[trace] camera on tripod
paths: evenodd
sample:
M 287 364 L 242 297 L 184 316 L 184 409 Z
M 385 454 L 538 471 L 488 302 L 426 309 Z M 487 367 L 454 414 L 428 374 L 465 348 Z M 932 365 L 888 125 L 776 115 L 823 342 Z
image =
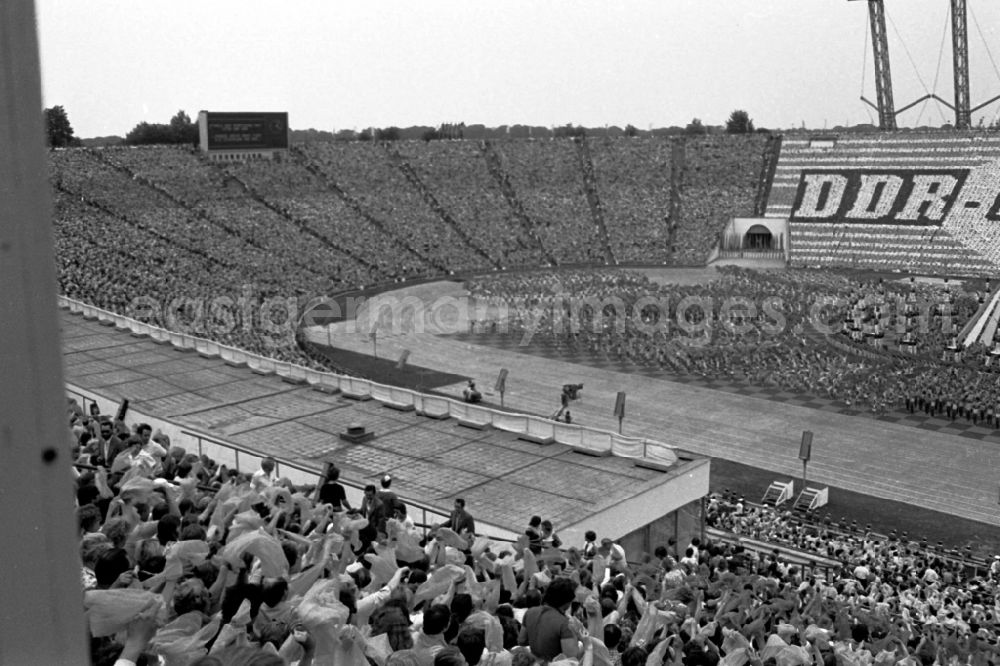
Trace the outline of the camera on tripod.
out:
M 562 401 L 563 405 L 569 404 L 568 402 L 579 399 L 579 393 L 583 388 L 583 383 L 579 384 L 564 384 L 562 388 Z

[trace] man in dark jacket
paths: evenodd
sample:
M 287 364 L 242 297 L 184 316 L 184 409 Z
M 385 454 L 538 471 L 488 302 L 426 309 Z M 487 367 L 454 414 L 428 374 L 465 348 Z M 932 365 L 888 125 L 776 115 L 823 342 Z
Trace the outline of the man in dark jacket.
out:
M 462 536 L 464 531 L 466 537 L 470 537 L 475 535 L 475 524 L 474 519 L 469 512 L 465 511 L 465 500 L 462 498 L 456 498 L 454 502 L 454 508 L 450 515 L 448 522 L 443 525 Z

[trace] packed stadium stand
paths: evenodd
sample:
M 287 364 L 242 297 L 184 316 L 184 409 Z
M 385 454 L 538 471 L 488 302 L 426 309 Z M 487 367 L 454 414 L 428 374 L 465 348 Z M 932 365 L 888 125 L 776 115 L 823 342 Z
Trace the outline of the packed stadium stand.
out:
M 969 421 L 971 429 L 1000 429 L 1000 376 L 982 363 L 1000 319 L 996 293 L 987 281 L 926 284 L 797 267 L 846 267 L 953 275 L 987 275 L 1000 259 L 995 227 L 999 141 L 990 136 L 914 135 L 773 138 L 768 136 L 307 144 L 277 161 L 213 162 L 186 148 L 59 149 L 50 153 L 57 263 L 70 377 L 78 383 L 67 410 L 75 461 L 82 581 L 93 664 L 316 664 L 363 666 L 565 666 L 969 664 L 997 663 L 1000 565 L 945 546 L 718 495 L 685 504 L 687 525 L 653 531 L 634 516 L 614 524 L 613 506 L 661 491 L 661 479 L 708 467 L 690 459 L 648 460 L 651 441 L 595 431 L 608 450 L 566 445 L 559 437 L 583 427 L 419 394 L 352 377 L 321 374 L 326 362 L 297 343 L 293 313 L 311 298 L 426 278 L 462 277 L 472 297 L 511 313 L 509 337 L 548 325 L 542 344 L 643 370 L 820 395 L 877 416 L 899 409 Z M 668 287 L 611 265 L 704 266 L 731 217 L 756 214 L 789 221 L 791 270 L 769 273 L 729 267 L 707 284 Z M 624 300 L 605 328 L 560 329 L 569 297 Z M 265 315 L 232 306 L 247 297 L 284 300 L 286 327 L 265 326 Z M 139 395 L 126 419 L 105 392 L 123 386 Z M 941 357 L 961 330 L 974 342 L 965 356 Z M 715 309 L 734 295 L 763 307 L 756 313 Z M 371 484 L 341 480 L 335 464 L 315 476 L 323 459 L 340 465 Z M 357 420 L 377 421 L 388 435 L 373 444 Z M 585 532 L 594 503 L 607 510 L 597 533 Z M 185 451 L 165 431 L 174 426 L 198 445 Z M 216 428 L 239 442 L 235 449 L 198 432 Z M 495 321 L 472 324 L 469 336 L 495 336 Z M 871 196 L 856 212 L 837 198 L 857 200 L 859 190 Z M 857 170 L 887 177 L 867 189 Z M 690 516 L 704 517 L 710 539 L 699 534 Z M 548 473 L 562 461 L 576 469 L 576 475 Z M 655 298 L 659 313 L 634 305 Z M 228 308 L 202 310 L 222 297 Z M 888 191 L 901 201 L 880 207 Z M 829 330 L 817 333 L 817 311 Z
M 1000 138 L 993 134 L 903 133 L 898 134 L 792 135 L 784 137 L 766 208 L 767 217 L 789 218 L 791 264 L 802 266 L 838 266 L 928 274 L 981 275 L 996 268 L 1000 253 L 996 229 L 997 163 L 1000 158 Z M 804 182 L 807 175 L 863 173 L 872 178 L 884 178 L 880 190 L 870 191 L 862 211 L 827 205 L 820 211 L 813 210 L 802 198 L 810 193 Z M 919 194 L 919 182 L 913 187 L 914 178 L 948 178 L 939 186 L 931 185 L 921 212 L 902 209 L 908 194 Z M 863 187 L 851 181 L 844 198 L 847 204 Z
M 590 141 L 590 151 L 605 215 L 613 255 L 619 262 L 634 262 L 649 261 L 657 263 L 667 262 L 670 258 L 669 237 L 671 153 L 671 144 L 657 139 L 628 140 L 599 139 Z M 663 224 L 651 224 L 658 219 Z

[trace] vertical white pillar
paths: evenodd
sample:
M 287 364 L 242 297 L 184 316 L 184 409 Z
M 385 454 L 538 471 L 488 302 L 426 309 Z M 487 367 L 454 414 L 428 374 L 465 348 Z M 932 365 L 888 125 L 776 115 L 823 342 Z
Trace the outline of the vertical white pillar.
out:
M 81 664 L 87 661 L 68 441 L 51 232 L 51 205 L 44 145 L 38 47 L 33 0 L 6 0 L 0 3 L 0 457 L 0 579 L 4 595 L 0 607 L 0 664 Z

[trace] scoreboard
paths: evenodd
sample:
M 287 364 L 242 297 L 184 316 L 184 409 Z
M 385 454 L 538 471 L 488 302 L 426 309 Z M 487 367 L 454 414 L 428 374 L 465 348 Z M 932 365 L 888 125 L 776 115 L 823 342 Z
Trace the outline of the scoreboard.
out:
M 287 112 L 213 112 L 201 111 L 199 115 L 199 132 L 202 151 L 264 151 L 287 150 L 289 145 L 289 129 Z

